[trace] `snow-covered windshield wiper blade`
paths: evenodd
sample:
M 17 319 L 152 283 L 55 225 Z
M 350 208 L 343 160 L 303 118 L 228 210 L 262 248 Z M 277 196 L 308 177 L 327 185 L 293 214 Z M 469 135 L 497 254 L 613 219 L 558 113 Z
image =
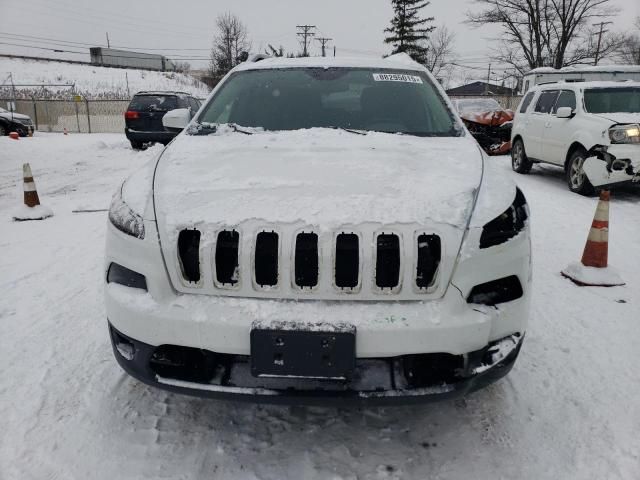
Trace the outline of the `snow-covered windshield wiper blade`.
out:
M 191 135 L 209 135 L 213 133 L 216 133 L 221 126 L 226 125 L 235 132 L 240 133 L 247 135 L 253 135 L 253 132 L 245 130 L 241 128 L 237 125 L 233 123 L 226 124 L 222 124 L 203 122 L 205 123 L 196 123 L 192 125 L 189 129 L 188 133 Z
M 235 124 L 233 123 L 229 123 L 231 124 L 227 124 L 236 132 L 241 133 L 247 135 L 253 135 L 253 132 L 248 131 L 240 128 Z
M 345 131 L 351 133 L 361 135 L 367 135 L 368 131 L 364 130 L 353 129 L 344 127 L 334 126 L 327 127 L 331 129 L 332 129 Z
M 196 122 L 189 127 L 187 133 L 194 136 L 203 135 L 208 135 L 216 132 L 219 125 L 211 123 L 202 123 Z

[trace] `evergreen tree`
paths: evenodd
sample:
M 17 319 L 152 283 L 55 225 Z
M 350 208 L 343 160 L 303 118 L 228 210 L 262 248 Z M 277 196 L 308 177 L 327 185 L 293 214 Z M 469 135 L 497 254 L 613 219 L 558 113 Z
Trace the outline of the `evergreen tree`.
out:
M 419 14 L 420 10 L 429 5 L 431 1 L 417 0 L 392 0 L 394 12 L 394 16 L 391 22 L 391 26 L 384 31 L 391 34 L 385 39 L 385 43 L 393 44 L 393 54 L 403 52 L 408 54 L 416 61 L 420 63 L 425 63 L 426 59 L 428 34 L 436 28 L 430 24 L 434 19 L 433 17 L 421 18 Z

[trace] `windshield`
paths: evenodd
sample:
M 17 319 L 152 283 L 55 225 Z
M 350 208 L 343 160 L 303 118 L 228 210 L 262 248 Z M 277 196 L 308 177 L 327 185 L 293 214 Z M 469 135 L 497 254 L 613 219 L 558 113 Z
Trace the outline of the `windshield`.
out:
M 640 113 L 640 87 L 612 87 L 608 88 L 586 89 L 584 95 L 584 102 L 586 111 L 590 113 L 618 113 L 622 112 L 629 113 Z
M 229 79 L 205 107 L 198 119 L 201 123 L 221 124 L 230 123 L 246 127 L 260 127 L 270 131 L 303 129 L 320 127 L 408 134 L 426 136 L 458 136 L 460 132 L 442 98 L 427 76 L 423 72 L 380 69 L 324 68 L 293 68 L 289 69 L 270 69 L 239 72 Z
M 457 109 L 459 113 L 481 112 L 488 111 L 497 110 L 501 110 L 502 108 L 498 102 L 494 99 L 464 99 L 458 100 L 456 102 Z

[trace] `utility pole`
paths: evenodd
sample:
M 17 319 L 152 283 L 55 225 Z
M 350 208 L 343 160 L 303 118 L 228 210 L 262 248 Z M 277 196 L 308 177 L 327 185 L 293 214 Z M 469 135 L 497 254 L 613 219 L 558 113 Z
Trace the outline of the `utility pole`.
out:
M 309 56 L 308 51 L 309 38 L 315 36 L 315 33 L 310 30 L 317 28 L 315 25 L 297 25 L 296 28 L 300 30 L 297 35 L 302 38 L 303 46 L 303 56 L 305 57 Z
M 487 80 L 485 88 L 485 95 L 488 95 L 489 93 L 489 86 L 491 70 L 491 65 L 489 62 L 488 69 Z
M 108 32 L 104 32 L 106 33 L 107 47 L 110 48 L 110 42 Z
M 602 34 L 608 32 L 608 30 L 603 30 L 604 26 L 608 24 L 614 23 L 610 21 L 604 22 L 605 21 L 594 24 L 592 25 L 595 26 L 599 26 L 599 32 L 595 35 L 598 35 L 597 45 L 596 49 L 594 62 L 594 66 L 597 66 L 599 59 L 600 50 L 601 46 L 601 42 Z
M 332 38 L 320 37 L 315 39 L 321 43 L 322 57 L 326 57 L 326 46 L 328 42 L 333 40 Z

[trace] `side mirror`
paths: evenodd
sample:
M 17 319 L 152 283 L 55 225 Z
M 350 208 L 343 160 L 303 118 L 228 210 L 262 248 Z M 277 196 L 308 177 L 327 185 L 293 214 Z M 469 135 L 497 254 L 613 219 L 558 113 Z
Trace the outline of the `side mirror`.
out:
M 569 107 L 559 107 L 556 113 L 557 118 L 572 118 L 573 116 L 573 109 Z
M 167 131 L 178 132 L 183 130 L 187 126 L 191 119 L 191 114 L 188 108 L 183 108 L 179 109 L 175 109 L 168 112 L 163 116 L 162 121 L 163 125 Z

